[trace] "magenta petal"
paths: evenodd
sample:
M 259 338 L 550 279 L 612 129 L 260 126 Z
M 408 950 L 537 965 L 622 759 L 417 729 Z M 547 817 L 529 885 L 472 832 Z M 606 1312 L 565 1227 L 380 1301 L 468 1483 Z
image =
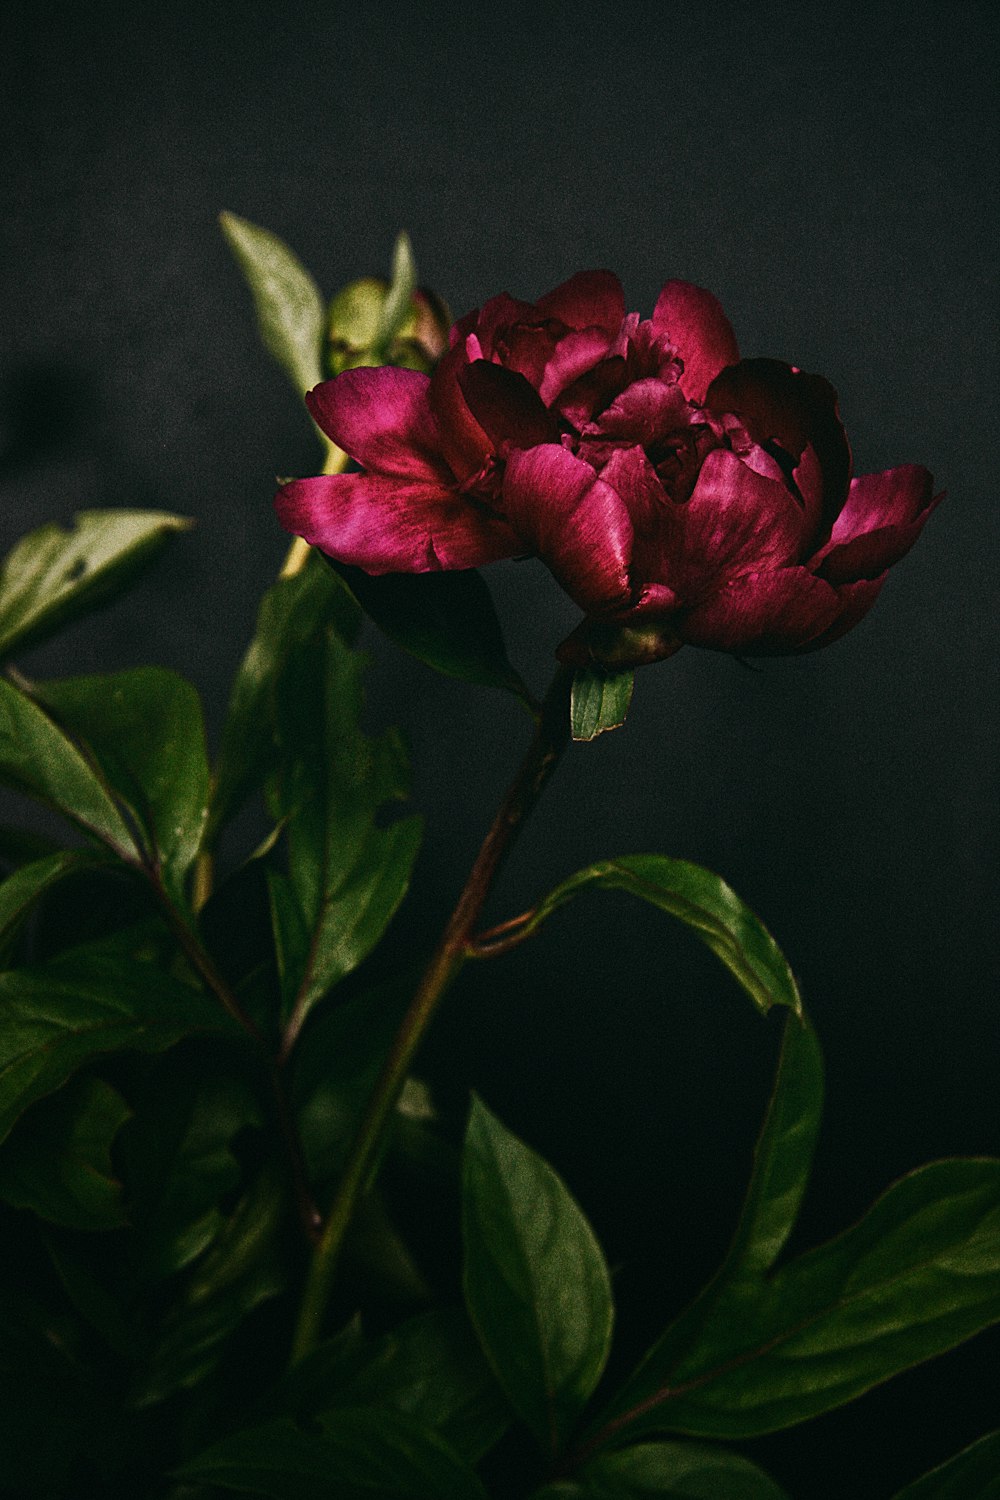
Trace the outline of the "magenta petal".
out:
M 470 411 L 459 384 L 459 375 L 468 363 L 464 339 L 449 350 L 439 363 L 431 379 L 428 394 L 429 403 L 439 425 L 441 451 L 452 473 L 462 483 L 479 473 L 490 456 L 491 446 L 486 435 Z
M 697 605 L 677 627 L 678 633 L 688 643 L 714 649 L 752 654 L 779 654 L 803 649 L 834 624 L 840 609 L 836 590 L 801 567 L 748 574 L 732 581 Z
M 584 429 L 585 435 L 625 438 L 648 447 L 652 446 L 667 433 L 690 425 L 691 410 L 678 383 L 666 383 L 656 377 L 634 381 L 623 390 L 595 421 Z
M 545 366 L 539 389 L 541 397 L 547 405 L 551 405 L 558 395 L 606 356 L 610 341 L 608 332 L 595 326 L 570 332 L 559 339 Z
M 459 369 L 458 383 L 473 417 L 489 439 L 494 451 L 502 452 L 511 445 L 522 448 L 558 441 L 559 431 L 556 419 L 547 409 L 535 389 L 523 375 L 487 361 L 478 360 Z
M 281 525 L 340 561 L 354 565 L 372 574 L 470 568 L 515 554 L 523 548 L 504 522 L 454 492 L 429 483 L 402 481 L 368 473 L 310 478 L 291 482 L 280 490 L 275 503 Z
M 449 477 L 441 459 L 438 426 L 428 400 L 429 377 L 419 372 L 388 367 L 362 368 L 350 370 L 316 387 L 306 395 L 306 404 L 320 428 L 362 466 L 383 474 L 432 481 Z
M 917 465 L 904 465 L 885 471 L 856 477 L 851 484 L 847 500 L 832 530 L 831 542 L 841 543 L 861 534 L 889 526 L 905 526 L 918 521 L 922 524 L 943 496 L 933 497 L 933 478 L 926 469 Z
M 818 649 L 834 642 L 855 626 L 870 611 L 888 575 L 884 573 L 876 578 L 862 580 L 837 587 L 838 613 L 832 624 L 823 633 L 807 643 L 803 649 L 810 651 Z
M 628 569 L 634 532 L 627 512 L 615 490 L 595 476 L 594 470 L 559 445 L 547 444 L 513 454 L 507 465 L 503 488 L 503 510 L 515 529 L 544 561 L 572 598 L 587 611 L 609 611 L 631 600 Z
M 803 520 L 801 509 L 784 484 L 760 474 L 727 449 L 716 449 L 706 456 L 690 499 L 678 510 L 683 522 L 680 546 L 665 532 L 662 566 L 657 575 L 670 581 L 689 600 L 698 600 L 721 579 L 799 561 Z
M 617 276 L 608 270 L 592 270 L 578 273 L 538 300 L 536 308 L 544 317 L 557 319 L 573 329 L 582 329 L 595 326 L 614 336 L 625 316 L 624 293 Z
M 671 280 L 664 286 L 653 313 L 652 323 L 658 333 L 667 335 L 683 362 L 684 369 L 679 381 L 685 397 L 694 404 L 703 405 L 709 385 L 722 369 L 739 361 L 738 345 L 731 326 L 717 299 L 705 289 L 682 281 Z

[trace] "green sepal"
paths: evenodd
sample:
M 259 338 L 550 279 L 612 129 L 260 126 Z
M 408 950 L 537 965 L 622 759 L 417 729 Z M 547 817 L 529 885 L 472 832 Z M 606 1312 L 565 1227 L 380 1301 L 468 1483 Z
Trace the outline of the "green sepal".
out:
M 596 666 L 580 666 L 574 672 L 571 691 L 571 732 L 574 741 L 590 742 L 604 732 L 620 727 L 624 723 L 631 701 L 634 683 L 634 669 L 630 667 L 619 669 L 606 669 Z
M 417 574 L 386 574 L 374 577 L 359 569 L 327 559 L 346 583 L 363 610 L 388 637 L 407 652 L 443 675 L 513 693 L 533 711 L 535 707 L 531 694 L 509 660 L 500 625 L 487 584 L 476 570 L 442 571 Z
M 779 1004 L 801 1015 L 801 999 L 789 965 L 767 929 L 722 878 L 698 865 L 661 855 L 628 855 L 591 864 L 570 876 L 538 903 L 518 927 L 518 936 L 528 936 L 568 900 L 587 888 L 623 890 L 683 921 L 726 966 L 762 1013 Z
M 558 1454 L 602 1374 L 610 1348 L 613 1312 L 609 1273 L 601 1249 L 584 1214 L 552 1168 L 502 1125 L 478 1099 L 474 1099 L 465 1141 L 462 1201 L 465 1300 L 483 1349 L 511 1405 L 550 1456 Z
M 75 618 L 103 604 L 128 585 L 134 575 L 153 558 L 171 535 L 188 529 L 194 523 L 182 517 L 157 511 L 102 510 L 78 512 L 68 530 L 52 522 L 20 538 L 0 568 L 0 661 L 35 646 Z

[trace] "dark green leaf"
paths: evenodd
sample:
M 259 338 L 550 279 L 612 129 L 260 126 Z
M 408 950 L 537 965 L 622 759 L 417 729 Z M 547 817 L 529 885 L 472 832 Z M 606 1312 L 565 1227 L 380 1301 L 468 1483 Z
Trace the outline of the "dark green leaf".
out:
M 591 741 L 604 732 L 620 727 L 624 722 L 631 702 L 634 680 L 634 668 L 615 670 L 592 666 L 577 668 L 574 674 L 571 693 L 571 716 L 572 738 L 576 741 Z
M 61 851 L 43 857 L 23 866 L 0 883 L 0 947 L 15 935 L 36 904 L 50 887 L 72 875 L 92 867 L 93 859 L 80 851 Z
M 508 1408 L 461 1309 L 437 1309 L 412 1318 L 375 1342 L 368 1362 L 334 1404 L 364 1405 L 370 1403 L 388 1406 L 440 1434 L 464 1460 L 475 1462 L 494 1445 L 510 1422 Z
M 580 1500 L 644 1500 L 659 1497 L 663 1500 L 788 1500 L 783 1490 L 760 1469 L 745 1458 L 722 1449 L 692 1443 L 641 1443 L 600 1455 L 584 1469 L 577 1494 Z
M 730 971 L 763 1014 L 777 1003 L 801 1015 L 801 999 L 787 962 L 767 929 L 721 878 L 698 865 L 660 855 L 630 855 L 589 865 L 564 881 L 539 903 L 520 929 L 523 936 L 531 933 L 553 912 L 583 889 L 596 888 L 623 890 L 680 919 L 693 930 Z
M 0 660 L 37 644 L 72 619 L 101 604 L 126 585 L 134 574 L 156 553 L 171 534 L 188 529 L 191 521 L 163 512 L 112 510 L 82 512 L 76 515 L 70 532 L 53 523 L 43 526 L 20 539 L 0 569 Z
M 183 881 L 201 846 L 207 811 L 209 776 L 200 699 L 193 686 L 169 670 L 158 668 L 140 668 L 105 676 L 88 676 L 46 683 L 33 691 L 66 732 L 90 752 L 108 784 L 141 830 L 149 855 L 157 861 L 169 892 L 178 899 L 182 894 Z
M 407 889 L 420 835 L 419 819 L 409 818 L 379 827 L 382 805 L 404 797 L 409 775 L 401 740 L 393 732 L 371 741 L 360 731 L 362 661 L 330 630 L 324 639 L 298 654 L 283 678 L 279 707 L 282 758 L 273 810 L 286 823 L 290 887 L 280 887 L 273 911 L 286 1014 L 299 1024 L 326 992 L 360 964 L 380 938 Z
M 0 1141 L 6 1136 L 21 1113 L 31 1104 L 58 1088 L 91 1059 L 116 1050 L 164 1051 L 188 1034 L 210 1031 L 238 1034 L 235 1025 L 220 1006 L 154 967 L 96 947 L 74 950 L 46 964 L 0 974 L 0 1005 L 5 1019 L 0 1035 Z
M 247 1194 L 238 1202 L 206 1253 L 190 1267 L 181 1292 L 166 1315 L 148 1371 L 135 1397 L 140 1405 L 151 1405 L 177 1390 L 197 1385 L 220 1359 L 225 1342 L 255 1308 L 284 1290 L 287 1274 L 279 1251 L 280 1229 L 286 1205 L 276 1169 L 266 1165 Z
M 486 1500 L 486 1493 L 476 1476 L 439 1437 L 395 1411 L 366 1408 L 337 1412 L 320 1435 L 307 1434 L 283 1421 L 231 1435 L 182 1468 L 181 1477 L 228 1490 L 269 1496 L 276 1500 L 301 1500 L 323 1494 L 342 1500 Z
M 6 680 L 0 679 L 0 781 L 58 810 L 86 832 L 104 842 L 125 858 L 136 858 L 135 843 L 109 791 L 85 757 L 36 702 Z
M 552 1168 L 508 1131 L 478 1100 L 474 1100 L 466 1138 L 463 1166 L 464 1285 L 467 1307 L 483 1348 L 511 1404 L 550 1454 L 556 1454 L 601 1376 L 610 1346 L 613 1312 L 609 1276 L 602 1252 L 584 1215 Z
M 260 334 L 267 349 L 286 372 L 297 390 L 303 394 L 324 379 L 321 362 L 325 319 L 323 302 L 316 284 L 294 254 L 276 235 L 229 212 L 220 214 L 221 228 L 253 296 Z
M 49 1232 L 43 1236 L 46 1250 L 59 1281 L 73 1308 L 88 1325 L 97 1331 L 105 1342 L 119 1357 L 128 1360 L 134 1357 L 141 1337 L 130 1309 L 126 1310 L 122 1285 L 115 1280 L 112 1291 L 87 1263 L 86 1248 L 63 1235 Z
M 508 659 L 499 622 L 486 584 L 477 570 L 431 572 L 420 574 L 389 574 L 373 577 L 356 568 L 336 563 L 336 568 L 365 612 L 386 635 L 407 652 L 444 675 L 512 692 L 532 707 L 531 695 Z
M 249 1084 L 219 1069 L 219 1059 L 209 1055 L 197 1068 L 190 1057 L 180 1058 L 176 1067 L 161 1066 L 143 1087 L 136 1115 L 120 1140 L 120 1156 L 129 1191 L 128 1210 L 136 1231 L 137 1274 L 141 1279 L 161 1277 L 181 1270 L 199 1256 L 221 1232 L 226 1221 L 221 1204 L 239 1186 L 241 1171 L 232 1147 L 238 1133 L 263 1123 Z
M 125 1223 L 121 1186 L 111 1162 L 111 1144 L 132 1113 L 120 1094 L 102 1079 L 75 1079 L 51 1098 L 35 1106 L 18 1124 L 0 1152 L 0 1196 L 16 1207 L 29 1210 L 56 1225 L 83 1230 L 105 1230 Z
M 959 1343 L 1000 1318 L 1000 1160 L 946 1160 L 919 1169 L 892 1186 L 853 1229 L 765 1278 L 750 1275 L 731 1281 L 718 1293 L 691 1346 L 679 1353 L 671 1333 L 647 1357 L 604 1419 L 635 1433 L 669 1430 L 726 1438 L 743 1438 L 789 1426 L 850 1401 L 872 1386 Z
M 394 247 L 391 281 L 381 308 L 373 344 L 376 351 L 382 359 L 387 358 L 390 345 L 410 314 L 412 297 L 417 285 L 417 271 L 409 237 L 404 230 L 397 237 Z
M 940 1466 L 897 1493 L 893 1500 L 1000 1500 L 1000 1430 L 984 1437 Z
M 356 636 L 359 612 L 347 589 L 313 551 L 296 575 L 280 579 L 263 596 L 255 633 L 235 678 L 225 724 L 211 804 L 209 840 L 274 768 L 277 752 L 277 734 L 275 722 L 275 692 L 290 658 L 331 623 L 348 642 Z

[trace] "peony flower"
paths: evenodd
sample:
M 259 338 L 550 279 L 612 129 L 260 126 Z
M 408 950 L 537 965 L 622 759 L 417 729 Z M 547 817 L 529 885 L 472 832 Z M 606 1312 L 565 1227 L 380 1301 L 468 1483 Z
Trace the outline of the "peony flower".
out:
M 508 556 L 538 555 L 584 612 L 585 620 L 559 650 L 566 661 L 604 660 L 624 665 L 667 657 L 684 642 L 750 656 L 812 650 L 841 636 L 870 609 L 892 564 L 909 551 L 935 504 L 929 472 L 913 464 L 852 479 L 850 454 L 832 387 L 822 378 L 770 359 L 740 359 L 733 331 L 714 296 L 685 282 L 667 282 L 649 321 L 625 312 L 620 284 L 610 272 L 580 273 L 533 305 L 502 294 L 454 325 L 449 350 L 431 376 L 395 368 L 352 369 L 311 391 L 306 399 L 317 424 L 362 467 L 360 473 L 299 480 L 283 486 L 276 503 L 283 525 L 337 559 L 373 574 L 470 568 Z

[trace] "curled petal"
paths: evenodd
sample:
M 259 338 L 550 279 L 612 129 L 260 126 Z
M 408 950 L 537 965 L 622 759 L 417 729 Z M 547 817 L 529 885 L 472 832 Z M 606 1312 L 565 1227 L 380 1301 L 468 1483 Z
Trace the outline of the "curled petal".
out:
M 628 513 L 617 493 L 594 473 L 592 468 L 557 444 L 545 444 L 512 455 L 507 465 L 503 487 L 503 509 L 513 528 L 523 537 L 530 550 L 542 558 L 569 595 L 587 611 L 609 611 L 629 601 L 631 594 L 629 575 L 633 530 Z
M 299 479 L 282 487 L 275 501 L 281 525 L 333 557 L 375 575 L 390 572 L 418 572 L 471 568 L 517 553 L 524 548 L 505 522 L 453 491 L 426 482 L 397 480 L 367 473 Z
M 837 640 L 856 625 L 872 607 L 888 575 L 884 573 L 875 578 L 861 580 L 837 587 L 838 613 L 831 625 L 802 649 L 809 651 L 817 650 Z
M 636 380 L 624 389 L 596 420 L 584 429 L 584 435 L 625 438 L 648 447 L 653 446 L 669 432 L 688 427 L 692 413 L 679 386 L 656 378 Z
M 677 626 L 678 634 L 688 643 L 713 649 L 750 654 L 778 654 L 805 649 L 834 625 L 841 608 L 835 588 L 799 566 L 743 575 L 729 581 L 698 604 Z
M 809 564 L 819 575 L 835 583 L 874 578 L 901 558 L 915 542 L 928 518 L 944 496 L 933 496 L 933 478 L 922 466 L 906 465 L 890 470 L 859 477 L 852 481 L 848 500 L 834 525 L 830 540 Z
M 609 270 L 592 270 L 578 273 L 538 300 L 537 311 L 547 318 L 555 318 L 573 329 L 583 329 L 597 326 L 612 336 L 617 332 L 626 315 L 623 289 L 616 275 Z
M 441 456 L 439 430 L 428 400 L 429 378 L 424 374 L 406 369 L 387 367 L 350 369 L 312 389 L 305 398 L 308 408 L 321 429 L 363 467 L 382 474 L 425 480 L 446 480 L 448 476 Z
M 731 326 L 717 299 L 703 288 L 675 279 L 664 286 L 653 313 L 652 323 L 658 333 L 667 335 L 683 362 L 684 368 L 679 381 L 687 401 L 703 406 L 709 385 L 723 369 L 739 360 L 738 346 Z
M 789 456 L 796 474 L 808 475 L 816 495 L 803 495 L 808 510 L 816 509 L 819 533 L 824 541 L 846 501 L 850 476 L 851 454 L 837 409 L 837 392 L 824 378 L 799 371 L 777 360 L 748 358 L 724 370 L 710 385 L 704 403 L 715 412 L 733 412 L 740 418 L 753 441 L 765 447 L 776 444 Z M 816 465 L 802 460 L 810 446 L 815 453 Z
M 465 343 L 463 339 L 452 347 L 440 362 L 431 378 L 428 393 L 428 403 L 438 423 L 440 448 L 446 462 L 458 482 L 462 484 L 481 471 L 491 455 L 491 445 L 485 433 L 470 411 L 459 384 L 459 373 L 468 365 Z
M 558 340 L 545 366 L 539 387 L 540 394 L 546 405 L 550 405 L 560 393 L 606 356 L 611 338 L 606 331 L 597 326 L 571 331 Z

